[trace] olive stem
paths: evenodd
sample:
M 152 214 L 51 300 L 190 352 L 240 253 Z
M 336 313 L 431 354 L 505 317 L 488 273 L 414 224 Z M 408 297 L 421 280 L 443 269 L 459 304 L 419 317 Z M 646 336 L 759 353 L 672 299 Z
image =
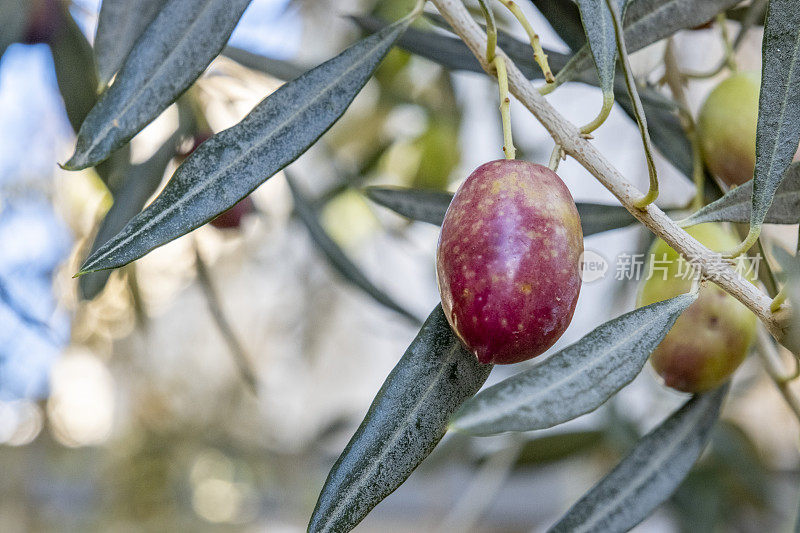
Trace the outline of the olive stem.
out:
M 574 158 L 602 183 L 634 217 L 660 238 L 694 264 L 718 285 L 750 309 L 765 324 L 772 335 L 780 341 L 786 341 L 785 331 L 788 325 L 790 313 L 784 306 L 777 314 L 770 311 L 771 298 L 739 274 L 729 265 L 719 264 L 719 254 L 710 250 L 685 232 L 666 214 L 653 203 L 644 209 L 637 208 L 634 203 L 643 194 L 628 181 L 592 143 L 581 136 L 579 129 L 556 110 L 510 60 L 507 66 L 509 90 L 545 127 L 557 143 L 561 144 L 566 154 Z M 493 74 L 493 66 L 485 61 L 486 35 L 460 0 L 432 0 L 441 14 L 470 49 L 488 73 Z M 503 56 L 502 50 L 498 49 L 498 55 Z
M 735 248 L 723 254 L 724 258 L 732 259 L 737 257 L 748 251 L 759 239 L 761 232 L 761 226 L 755 227 L 751 226 L 745 239 Z
M 531 25 L 518 5 L 513 0 L 499 0 L 516 18 L 523 27 L 529 38 L 534 54 L 534 59 L 541 69 L 547 84 L 552 84 L 555 80 L 554 76 L 548 62 L 547 56 L 544 51 L 540 43 L 540 38 Z
M 200 253 L 199 248 L 195 242 L 195 264 L 198 281 L 205 295 L 210 312 L 214 321 L 228 346 L 234 361 L 235 365 L 248 389 L 252 393 L 257 396 L 257 387 L 258 381 L 250 359 L 233 330 L 220 305 L 220 299 L 214 286 L 208 269 Z
M 597 117 L 587 124 L 581 127 L 580 131 L 582 135 L 588 135 L 601 126 L 609 116 L 614 104 L 614 96 L 613 91 L 608 94 L 603 93 L 603 101 L 601 109 Z
M 770 310 L 774 312 L 778 311 L 783 303 L 785 302 L 787 296 L 785 290 L 786 286 L 784 284 L 780 289 L 773 299 L 771 303 Z
M 606 0 L 606 4 L 610 12 L 615 32 L 615 37 L 628 92 L 632 102 L 635 116 L 642 140 L 649 174 L 649 190 L 644 196 L 635 202 L 635 206 L 640 209 L 647 207 L 657 199 L 659 192 L 658 178 L 653 156 L 653 150 L 646 119 L 633 75 L 625 42 L 621 17 L 614 0 Z
M 788 374 L 784 370 L 784 365 L 778 349 L 769 335 L 763 327 L 759 327 L 757 333 L 758 347 L 757 351 L 761 358 L 764 365 L 765 370 L 776 385 L 787 404 L 794 414 L 796 418 L 800 421 L 800 398 L 796 392 L 790 385 L 790 382 L 797 376 Z
M 498 82 L 500 98 L 500 108 L 504 142 L 503 147 L 505 158 L 511 160 L 515 159 L 516 150 L 513 144 L 510 113 L 510 104 L 508 80 L 507 70 L 505 61 L 503 57 L 498 55 L 493 59 L 493 65 L 495 66 Z
M 558 169 L 559 164 L 564 155 L 562 147 L 558 144 L 556 144 L 551 154 L 548 166 L 555 173 Z

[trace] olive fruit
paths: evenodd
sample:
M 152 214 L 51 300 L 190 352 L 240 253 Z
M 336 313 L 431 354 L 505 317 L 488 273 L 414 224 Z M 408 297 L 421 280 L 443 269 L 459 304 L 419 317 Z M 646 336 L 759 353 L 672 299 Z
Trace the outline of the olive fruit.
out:
M 700 287 L 698 299 L 684 311 L 650 357 L 651 364 L 667 386 L 683 392 L 696 393 L 715 388 L 727 380 L 743 361 L 754 338 L 756 323 L 756 316 L 737 300 L 709 281 Z M 649 265 L 645 272 L 650 276 L 641 285 L 637 305 L 643 306 L 688 292 L 691 287 L 693 275 L 684 275 L 691 270 L 688 263 L 680 260 L 679 254 L 660 239 L 653 244 L 648 257 Z M 687 228 L 687 232 L 701 243 L 717 251 L 734 248 L 740 241 L 720 224 L 710 223 Z
M 251 198 L 248 196 L 241 200 L 231 208 L 225 211 L 220 214 L 209 223 L 219 229 L 235 229 L 240 227 L 243 218 L 254 211 L 255 207 Z
M 569 190 L 555 172 L 544 166 L 523 161 L 499 160 L 481 165 L 469 176 L 456 193 L 444 217 L 437 253 L 437 276 L 443 309 L 450 324 L 463 343 L 475 354 L 481 363 L 507 364 L 526 360 L 541 354 L 554 344 L 570 323 L 580 291 L 583 238 L 579 215 Z
M 757 120 L 760 85 L 760 75 L 756 72 L 740 72 L 732 75 L 720 83 L 709 95 L 701 107 L 698 117 L 698 130 L 704 161 L 711 172 L 729 186 L 740 185 L 752 178 L 755 166 Z
M 22 40 L 23 44 L 33 44 L 50 43 L 53 39 L 63 21 L 63 12 L 58 0 L 32 0 L 29 7 L 28 22 L 26 30 Z

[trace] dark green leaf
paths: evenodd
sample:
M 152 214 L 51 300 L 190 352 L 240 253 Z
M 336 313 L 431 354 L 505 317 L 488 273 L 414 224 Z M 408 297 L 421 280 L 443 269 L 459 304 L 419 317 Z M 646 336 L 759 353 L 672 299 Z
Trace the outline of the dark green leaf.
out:
M 520 466 L 525 465 L 540 465 L 566 459 L 575 455 L 596 450 L 603 445 L 606 438 L 605 432 L 598 430 L 592 431 L 581 431 L 557 433 L 532 439 L 524 443 L 520 451 L 516 464 Z
M 193 230 L 234 205 L 261 184 L 306 151 L 345 111 L 397 38 L 408 26 L 410 19 L 404 19 L 355 44 L 338 56 L 284 85 L 264 100 L 239 124 L 216 135 L 201 145 L 178 169 L 162 192 L 141 214 L 136 216 L 121 232 L 88 258 L 81 271 L 85 272 L 118 267 L 137 259 L 151 250 Z
M 613 19 L 605 0 L 577 0 L 583 26 L 585 30 L 590 50 L 594 59 L 602 90 L 604 94 L 612 94 L 613 88 L 617 51 Z M 623 18 L 629 0 L 612 0 L 615 4 L 618 11 Z
M 288 81 L 297 78 L 307 70 L 289 62 L 273 59 L 238 48 L 229 46 L 222 50 L 223 55 L 250 69 L 258 71 L 280 80 Z
M 135 43 L 146 28 L 154 19 L 167 0 L 103 0 L 100 11 L 94 44 L 100 87 L 105 87 L 123 64 Z
M 93 166 L 107 158 L 115 150 L 122 146 L 154 119 L 182 94 L 200 75 L 223 48 L 250 0 L 169 0 L 133 47 L 112 86 L 104 92 L 81 126 L 74 155 L 64 166 L 72 171 Z
M 0 59 L 7 47 L 23 38 L 28 25 L 28 20 L 31 4 L 30 0 L 0 0 L 0 33 Z
M 417 325 L 421 322 L 415 315 L 407 310 L 369 280 L 357 266 L 352 262 L 338 245 L 327 233 L 320 223 L 313 207 L 301 193 L 287 171 L 286 178 L 292 194 L 297 215 L 306 227 L 314 242 L 323 253 L 332 267 L 345 279 L 361 289 L 376 301 L 388 308 L 402 315 Z
M 368 198 L 378 204 L 388 208 L 403 216 L 412 220 L 421 221 L 440 226 L 443 222 L 444 216 L 453 196 L 451 192 L 389 187 L 368 187 L 364 191 Z
M 77 132 L 86 117 L 96 102 L 97 75 L 95 69 L 93 52 L 90 44 L 74 20 L 65 8 L 63 22 L 50 44 L 58 86 L 64 100 L 67 116 L 73 129 Z
M 756 143 L 756 162 L 753 183 L 752 209 L 750 221 L 751 227 L 759 227 L 764 220 L 776 192 L 800 142 L 800 3 L 795 0 L 770 0 L 762 45 L 762 73 Z
M 400 214 L 410 219 L 427 222 L 436 225 L 441 225 L 453 194 L 448 192 L 394 187 L 367 187 L 364 192 L 371 200 Z M 580 215 L 584 237 L 610 230 L 621 228 L 635 223 L 636 219 L 624 208 L 620 206 L 585 203 L 578 202 L 576 206 Z
M 491 435 L 508 431 L 524 431 L 549 428 L 595 410 L 638 375 L 650 354 L 669 331 L 677 318 L 697 298 L 696 294 L 686 294 L 637 309 L 603 324 L 572 345 L 552 355 L 536 366 L 515 375 L 487 389 L 466 403 L 453 418 L 452 428 L 477 435 Z
M 753 185 L 753 179 L 730 191 L 718 200 L 702 208 L 683 221 L 681 225 L 688 226 L 708 222 L 732 222 L 745 224 L 749 222 L 751 218 Z M 800 163 L 794 163 L 787 168 L 781 183 L 778 187 L 771 205 L 764 219 L 765 223 L 782 224 L 797 224 L 800 220 Z
M 123 228 L 128 221 L 141 211 L 148 199 L 155 193 L 162 181 L 167 166 L 175 154 L 177 146 L 181 136 L 179 131 L 169 139 L 147 160 L 130 168 L 119 189 L 114 194 L 114 202 L 102 220 L 90 250 L 91 254 Z M 88 274 L 79 278 L 79 287 L 82 298 L 90 300 L 97 296 L 105 286 L 111 272 L 107 270 Z
M 651 44 L 667 37 L 682 29 L 690 28 L 704 23 L 711 19 L 719 12 L 740 2 L 740 0 L 705 0 L 701 2 L 694 0 L 635 0 L 631 2 L 625 18 L 625 41 L 628 52 L 633 53 Z M 575 79 L 582 72 L 591 67 L 592 55 L 588 43 L 575 53 L 567 65 L 558 75 L 556 80 L 558 84 Z
M 688 473 L 702 452 L 709 439 L 713 427 L 718 418 L 721 405 L 727 391 L 727 385 L 718 390 L 694 397 L 659 426 L 640 440 L 635 447 L 615 468 L 571 508 L 549 532 L 598 532 L 607 533 L 626 532 L 639 523 L 671 495 Z
M 573 51 L 580 49 L 586 42 L 585 33 L 581 22 L 580 11 L 573 0 L 530 0 L 550 24 L 559 36 L 567 45 Z
M 390 374 L 373 402 L 362 423 L 332 469 L 322 490 L 308 528 L 309 532 L 332 532 L 343 533 L 351 530 L 381 501 L 398 487 L 427 456 L 445 434 L 449 418 L 462 403 L 477 392 L 486 380 L 492 367 L 479 364 L 474 356 L 464 348 L 450 328 L 441 307 L 437 305 L 400 361 Z

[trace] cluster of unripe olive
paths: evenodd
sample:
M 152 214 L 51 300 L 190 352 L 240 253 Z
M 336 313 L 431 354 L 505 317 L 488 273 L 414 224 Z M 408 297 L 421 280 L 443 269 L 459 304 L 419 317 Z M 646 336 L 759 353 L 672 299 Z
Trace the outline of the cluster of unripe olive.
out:
M 551 168 L 523 161 L 499 160 L 483 164 L 468 177 L 456 193 L 444 219 L 437 252 L 437 274 L 443 309 L 455 333 L 483 364 L 517 363 L 540 355 L 554 344 L 572 320 L 581 285 L 583 238 L 578 211 L 567 187 Z M 712 283 L 702 283 L 697 299 L 680 317 L 651 356 L 651 364 L 667 386 L 687 393 L 713 389 L 728 379 L 745 358 L 755 335 L 756 318 L 746 307 Z M 710 171 L 727 185 L 738 185 L 752 178 L 755 161 L 755 140 L 758 105 L 759 77 L 752 74 L 733 74 L 710 94 L 700 113 L 698 123 L 704 158 Z M 690 291 L 692 282 L 679 267 L 680 255 L 658 238 L 648 254 L 666 266 L 641 284 L 638 301 L 640 307 Z M 716 251 L 734 248 L 739 240 L 721 224 L 704 224 L 687 229 L 690 235 Z

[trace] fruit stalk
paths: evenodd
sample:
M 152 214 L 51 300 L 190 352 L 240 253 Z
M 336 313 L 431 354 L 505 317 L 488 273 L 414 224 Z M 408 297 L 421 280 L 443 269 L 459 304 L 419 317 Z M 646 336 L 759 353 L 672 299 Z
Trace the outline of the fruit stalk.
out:
M 578 129 L 550 105 L 512 61 L 507 61 L 507 66 L 510 92 L 542 123 L 557 143 L 600 181 L 635 218 L 700 268 L 701 272 L 754 312 L 777 340 L 784 341 L 790 313 L 786 309 L 774 314 L 770 310 L 771 298 L 740 276 L 729 265 L 720 265 L 719 256 L 691 237 L 653 203 L 642 209 L 637 208 L 635 202 L 644 195 L 626 179 L 591 142 L 582 138 Z M 491 73 L 491 66 L 485 62 L 486 36 L 461 2 L 457 0 L 432 0 L 440 12 L 477 57 L 486 71 Z

